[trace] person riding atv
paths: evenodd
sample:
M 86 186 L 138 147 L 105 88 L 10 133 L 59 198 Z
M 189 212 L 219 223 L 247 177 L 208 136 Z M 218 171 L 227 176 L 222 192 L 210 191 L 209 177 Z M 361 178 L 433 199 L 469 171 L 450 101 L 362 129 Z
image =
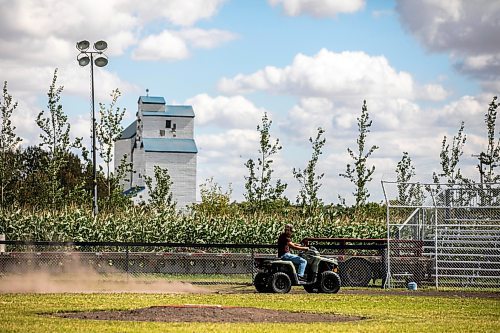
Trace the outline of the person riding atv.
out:
M 298 265 L 298 278 L 303 281 L 305 280 L 304 275 L 307 264 L 307 260 L 299 256 L 290 253 L 290 248 L 297 250 L 305 251 L 309 250 L 309 248 L 292 242 L 291 237 L 294 229 L 292 224 L 286 224 L 283 233 L 279 236 L 278 241 L 278 257 L 286 261 L 290 261 L 297 265 Z
M 296 249 L 302 250 L 297 257 L 301 260 L 292 259 L 296 261 L 286 260 L 287 256 L 286 245 L 284 251 L 285 257 L 282 255 L 277 259 L 273 259 L 261 257 L 255 258 L 254 264 L 257 270 L 257 273 L 254 278 L 254 286 L 258 292 L 288 293 L 293 285 L 302 285 L 307 292 L 313 293 L 317 292 L 328 293 L 336 293 L 340 290 L 341 282 L 338 272 L 338 263 L 336 259 L 322 257 L 314 247 L 309 247 L 296 244 L 290 241 L 290 237 L 293 230 L 293 226 L 287 225 L 283 234 L 278 238 L 286 240 L 279 241 L 279 254 L 284 250 L 280 247 L 284 244 Z M 302 275 L 302 280 L 298 277 Z

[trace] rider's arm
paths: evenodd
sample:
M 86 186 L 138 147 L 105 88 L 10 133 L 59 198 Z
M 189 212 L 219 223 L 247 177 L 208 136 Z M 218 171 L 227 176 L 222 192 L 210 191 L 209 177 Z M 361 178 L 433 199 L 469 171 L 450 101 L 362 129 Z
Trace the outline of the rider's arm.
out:
M 310 248 L 303 246 L 299 245 L 299 244 L 294 243 L 290 241 L 289 240 L 288 245 L 289 247 L 296 250 L 306 251 Z

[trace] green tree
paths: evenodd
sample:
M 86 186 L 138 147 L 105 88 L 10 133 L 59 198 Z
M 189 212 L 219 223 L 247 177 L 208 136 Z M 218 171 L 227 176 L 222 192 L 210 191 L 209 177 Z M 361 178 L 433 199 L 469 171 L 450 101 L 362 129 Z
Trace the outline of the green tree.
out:
M 249 176 L 245 176 L 246 181 L 245 186 L 246 191 L 244 195 L 253 210 L 258 209 L 262 209 L 273 204 L 285 201 L 283 197 L 283 193 L 287 186 L 287 184 L 282 183 L 280 179 L 277 180 L 275 185 L 271 184 L 273 171 L 272 166 L 274 161 L 273 156 L 277 154 L 282 148 L 278 139 L 271 143 L 270 129 L 272 122 L 265 113 L 262 119 L 262 126 L 258 124 L 257 129 L 260 135 L 260 141 L 259 156 L 256 164 L 253 159 L 249 159 L 245 164 L 249 172 Z
M 57 203 L 62 203 L 64 198 L 62 188 L 62 182 L 60 178 L 61 169 L 65 167 L 68 161 L 70 149 L 81 147 L 81 138 L 76 138 L 73 142 L 70 138 L 70 126 L 67 115 L 63 112 L 63 108 L 60 102 L 61 94 L 63 90 L 62 86 L 57 87 L 57 68 L 54 72 L 52 83 L 47 94 L 48 98 L 47 113 L 43 109 L 37 116 L 36 122 L 42 131 L 40 135 L 41 142 L 39 146 L 48 148 L 49 158 L 48 168 L 47 172 L 49 176 L 49 201 L 53 208 Z
M 173 213 L 176 207 L 176 203 L 173 199 L 173 195 L 171 190 L 173 184 L 167 168 L 162 168 L 155 165 L 154 168 L 154 180 L 152 177 L 145 175 L 143 176 L 148 190 L 149 198 L 149 204 L 153 207 L 162 211 Z
M 312 145 L 313 152 L 310 160 L 304 170 L 293 168 L 293 175 L 299 183 L 300 187 L 296 202 L 300 205 L 307 208 L 309 212 L 310 212 L 318 207 L 322 204 L 322 200 L 318 196 L 318 192 L 322 184 L 320 182 L 324 175 L 324 173 L 318 175 L 316 172 L 316 168 L 319 157 L 322 153 L 322 149 L 326 142 L 326 139 L 322 137 L 325 131 L 319 126 L 316 137 L 314 140 L 310 136 L 309 141 Z
M 3 209 L 6 203 L 5 200 L 6 190 L 16 178 L 18 174 L 18 160 L 16 157 L 15 149 L 22 140 L 15 133 L 15 126 L 13 126 L 11 119 L 12 114 L 19 104 L 17 102 L 13 102 L 12 97 L 8 92 L 7 85 L 7 81 L 4 82 L 2 99 L 0 106 L 1 113 L 0 146 L 0 181 L 1 203 L 0 207 Z
M 481 183 L 491 183 L 500 181 L 500 175 L 495 175 L 494 169 L 500 165 L 500 139 L 495 139 L 496 131 L 495 133 L 497 114 L 497 110 L 499 103 L 496 102 L 498 96 L 494 96 L 490 104 L 487 112 L 485 116 L 485 121 L 487 128 L 487 138 L 488 144 L 485 152 L 481 152 L 479 156 L 479 163 L 478 167 L 480 174 Z
M 402 159 L 398 163 L 396 169 L 397 178 L 398 198 L 398 203 L 406 205 L 421 205 L 423 201 L 423 193 L 420 184 L 411 183 L 411 179 L 416 175 L 415 168 L 412 163 L 411 157 L 409 156 L 408 152 L 403 152 Z
M 231 207 L 231 199 L 232 189 L 230 183 L 228 191 L 223 191 L 222 187 L 212 178 L 207 179 L 204 183 L 200 185 L 200 190 L 201 202 L 193 207 L 196 212 L 202 213 L 208 215 L 225 215 L 230 211 Z
M 355 197 L 355 206 L 358 207 L 365 204 L 369 197 L 369 193 L 366 187 L 367 183 L 372 180 L 372 175 L 375 170 L 375 165 L 368 169 L 367 164 L 367 160 L 375 150 L 379 148 L 378 146 L 374 145 L 365 153 L 365 148 L 367 133 L 369 133 L 372 122 L 369 118 L 366 102 L 365 100 L 362 107 L 361 116 L 357 118 L 359 135 L 357 140 L 358 148 L 357 155 L 349 148 L 347 150 L 349 154 L 354 161 L 354 167 L 347 163 L 346 172 L 339 174 L 342 177 L 349 179 L 356 187 L 355 192 L 352 193 Z
M 440 161 L 442 172 L 437 175 L 434 171 L 433 175 L 434 183 L 438 184 L 445 181 L 449 184 L 454 184 L 466 181 L 464 177 L 462 176 L 460 168 L 457 168 L 460 158 L 463 154 L 463 150 L 466 140 L 466 136 L 464 133 L 464 122 L 462 121 L 459 129 L 457 135 L 453 136 L 452 142 L 450 148 L 450 143 L 447 142 L 447 136 L 443 137 L 440 155 Z
M 20 205 L 37 208 L 40 207 L 44 207 L 47 202 L 45 202 L 47 196 L 46 193 L 46 185 L 49 180 L 46 170 L 47 170 L 49 157 L 48 152 L 44 150 L 39 146 L 29 146 L 19 152 L 20 155 L 19 160 L 21 161 L 20 172 L 20 177 L 16 185 L 18 193 L 17 197 Z
M 116 104 L 118 99 L 122 95 L 117 87 L 110 95 L 112 99 L 108 108 L 102 103 L 100 103 L 100 117 L 99 122 L 96 126 L 96 136 L 99 145 L 98 148 L 99 155 L 105 164 L 106 168 L 106 189 L 108 205 L 111 205 L 113 193 L 119 187 L 118 184 L 120 180 L 119 176 L 123 176 L 129 168 L 126 167 L 131 165 L 126 162 L 126 156 L 122 159 L 120 164 L 116 171 L 111 173 L 111 163 L 114 157 L 113 150 L 114 144 L 119 138 L 123 129 L 121 122 L 126 110 L 125 108 L 121 110 Z

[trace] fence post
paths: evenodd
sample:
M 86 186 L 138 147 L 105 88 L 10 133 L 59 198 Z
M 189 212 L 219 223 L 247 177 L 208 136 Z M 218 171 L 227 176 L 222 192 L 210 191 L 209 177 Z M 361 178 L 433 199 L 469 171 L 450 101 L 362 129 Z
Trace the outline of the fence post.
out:
M 127 243 L 126 248 L 126 268 L 127 282 L 129 278 L 129 247 Z
M 254 257 L 254 250 L 255 250 L 252 246 L 251 251 L 251 268 L 252 280 L 252 284 L 253 284 L 255 276 L 255 275 L 254 268 L 255 270 L 254 262 L 255 264 Z
M 4 253 L 5 251 L 5 244 L 0 244 L 0 253 Z M 0 241 L 5 241 L 5 234 L 0 234 Z

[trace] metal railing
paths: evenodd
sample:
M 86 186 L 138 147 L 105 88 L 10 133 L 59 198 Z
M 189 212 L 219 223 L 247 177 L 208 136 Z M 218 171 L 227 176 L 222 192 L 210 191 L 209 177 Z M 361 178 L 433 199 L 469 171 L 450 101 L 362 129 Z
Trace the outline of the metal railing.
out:
M 438 288 L 446 287 L 457 288 L 500 288 L 500 184 L 462 184 L 458 185 L 442 184 L 411 184 L 418 195 L 421 206 L 408 196 L 404 196 L 405 200 L 399 199 L 402 189 L 409 188 L 409 184 L 390 182 L 382 182 L 387 203 L 387 229 L 388 247 L 387 270 L 388 276 L 387 287 L 403 286 L 410 281 Z M 421 242 L 421 252 L 401 251 L 401 242 Z

